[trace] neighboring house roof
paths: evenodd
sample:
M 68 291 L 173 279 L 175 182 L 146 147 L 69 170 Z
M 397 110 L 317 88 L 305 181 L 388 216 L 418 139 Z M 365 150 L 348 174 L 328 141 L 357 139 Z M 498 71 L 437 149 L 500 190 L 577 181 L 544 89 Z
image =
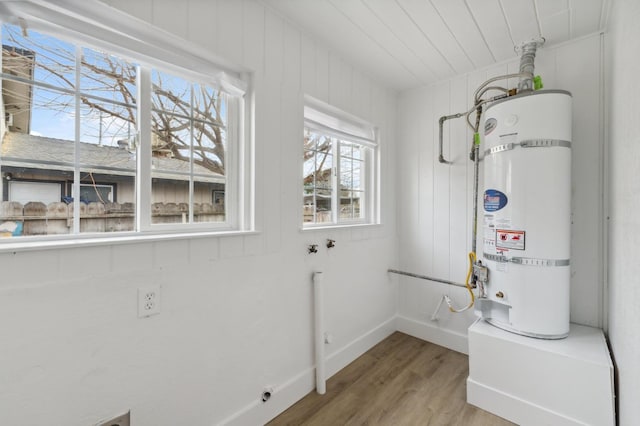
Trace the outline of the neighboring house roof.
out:
M 23 167 L 33 169 L 74 171 L 74 141 L 37 136 L 14 132 L 6 132 L 0 148 L 0 159 L 2 166 Z M 125 176 L 136 176 L 136 159 L 134 154 L 123 148 L 80 142 L 80 171 L 87 173 L 95 173 Z M 154 178 L 177 180 L 189 180 L 189 163 L 178 159 L 157 157 L 152 157 L 152 174 Z M 198 182 L 225 183 L 225 176 L 213 172 L 199 165 L 194 164 L 194 180 Z

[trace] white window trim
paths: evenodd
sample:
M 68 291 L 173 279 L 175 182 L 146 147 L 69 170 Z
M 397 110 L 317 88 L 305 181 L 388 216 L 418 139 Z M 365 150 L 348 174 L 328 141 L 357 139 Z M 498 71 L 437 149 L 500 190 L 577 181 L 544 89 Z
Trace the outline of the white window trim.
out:
M 368 122 L 308 95 L 304 95 L 304 127 L 338 139 L 343 139 L 347 142 L 353 142 L 367 147 L 363 163 L 365 184 L 364 195 L 365 199 L 361 206 L 364 211 L 363 217 L 354 219 L 339 219 L 339 204 L 338 177 L 340 173 L 340 164 L 337 144 L 332 145 L 332 153 L 335 164 L 335 171 L 332 175 L 332 206 L 337 207 L 332 209 L 332 222 L 323 222 L 319 223 L 304 222 L 301 217 L 302 230 L 337 228 L 355 226 L 380 225 L 379 206 L 380 199 L 379 184 L 379 172 L 380 168 L 379 149 L 379 133 L 377 128 Z M 303 201 L 298 204 L 303 206 Z
M 232 64 L 172 34 L 96 0 L 27 0 L 18 2 L 0 2 L 0 21 L 48 33 L 83 46 L 101 49 L 143 65 L 173 73 L 183 78 L 217 87 L 238 100 L 229 104 L 229 110 L 234 109 L 238 122 L 228 123 L 228 133 L 229 149 L 227 161 L 230 167 L 225 184 L 227 212 L 225 226 L 214 223 L 167 224 L 151 224 L 151 149 L 151 134 L 139 132 L 140 146 L 137 157 L 138 169 L 136 180 L 136 231 L 117 233 L 80 233 L 61 235 L 24 237 L 0 240 L 0 250 L 18 247 L 24 249 L 47 245 L 73 246 L 73 240 L 115 242 L 128 241 L 132 238 L 149 239 L 164 238 L 163 236 L 182 238 L 186 235 L 228 235 L 254 232 L 254 164 L 253 139 L 244 136 L 251 135 L 252 107 L 244 98 L 253 96 L 249 90 L 251 77 L 247 70 Z M 144 120 L 151 121 L 151 97 L 139 92 L 139 106 L 138 127 Z M 149 69 L 143 69 L 138 75 L 140 91 L 150 90 L 151 82 Z M 74 190 L 79 191 L 79 172 L 76 166 Z M 79 230 L 79 215 L 74 215 L 74 229 Z
M 0 2 L 0 14 L 5 22 L 20 26 L 26 25 L 27 30 L 31 24 L 41 30 L 56 34 L 66 39 L 116 53 L 124 58 L 155 67 L 159 67 L 193 80 L 200 80 L 203 76 L 232 95 L 239 96 L 245 93 L 248 83 L 240 74 L 247 71 L 165 30 L 140 19 L 136 18 L 97 0 L 24 0 L 22 1 Z

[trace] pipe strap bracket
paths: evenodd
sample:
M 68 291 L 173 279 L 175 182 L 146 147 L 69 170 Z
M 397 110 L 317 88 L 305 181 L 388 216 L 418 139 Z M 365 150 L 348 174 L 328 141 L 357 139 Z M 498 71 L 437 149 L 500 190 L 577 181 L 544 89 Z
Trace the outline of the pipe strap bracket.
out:
M 508 257 L 500 255 L 488 254 L 484 254 L 483 257 L 488 260 L 503 263 L 512 263 L 527 266 L 554 267 L 559 267 L 566 266 L 570 265 L 570 259 L 541 259 L 537 258 L 515 257 L 508 258 Z
M 484 151 L 484 155 L 490 155 L 514 149 L 517 147 L 528 148 L 545 148 L 556 147 L 571 148 L 571 142 L 569 141 L 557 139 L 527 139 L 529 140 L 524 140 L 519 143 L 509 143 L 495 146 Z

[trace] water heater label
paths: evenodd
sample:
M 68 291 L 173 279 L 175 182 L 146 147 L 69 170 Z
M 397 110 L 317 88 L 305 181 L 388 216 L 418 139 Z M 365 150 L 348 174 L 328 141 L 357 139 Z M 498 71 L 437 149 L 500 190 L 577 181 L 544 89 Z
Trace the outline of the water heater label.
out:
M 510 230 L 496 229 L 496 247 L 498 248 L 520 250 L 525 250 L 525 231 L 517 230 Z
M 491 189 L 487 189 L 484 193 L 484 210 L 488 212 L 498 211 L 507 205 L 508 200 L 505 194 L 497 190 Z
M 485 136 L 490 134 L 497 126 L 497 120 L 494 118 L 488 118 L 485 123 L 484 132 Z

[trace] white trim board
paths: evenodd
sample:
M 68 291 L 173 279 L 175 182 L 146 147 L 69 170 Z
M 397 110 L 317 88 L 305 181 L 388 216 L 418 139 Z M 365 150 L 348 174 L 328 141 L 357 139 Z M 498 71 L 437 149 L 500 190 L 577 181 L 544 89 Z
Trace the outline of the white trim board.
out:
M 425 341 L 433 343 L 464 354 L 468 354 L 468 344 L 466 335 L 448 329 L 437 327 L 432 324 L 419 321 L 402 316 L 398 316 L 396 320 L 397 331 L 407 334 Z
M 315 369 L 312 367 L 295 376 L 286 382 L 274 387 L 274 391 L 268 403 L 263 403 L 258 399 L 243 408 L 220 422 L 218 425 L 240 426 L 264 424 L 274 418 L 310 392 L 315 389 Z M 327 379 L 336 373 L 397 330 L 396 317 L 394 316 L 357 338 L 351 343 L 327 356 L 326 365 Z
M 543 425 L 568 426 L 583 426 L 587 424 L 563 415 L 504 392 L 477 382 L 468 376 L 466 383 L 467 387 L 467 402 L 506 419 L 528 422 L 520 424 Z

